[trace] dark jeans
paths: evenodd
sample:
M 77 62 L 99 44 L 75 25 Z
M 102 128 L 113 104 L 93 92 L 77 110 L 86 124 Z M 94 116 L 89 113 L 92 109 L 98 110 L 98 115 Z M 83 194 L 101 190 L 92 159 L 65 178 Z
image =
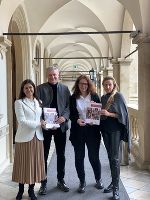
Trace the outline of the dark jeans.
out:
M 117 132 L 102 132 L 102 134 L 105 146 L 107 151 L 110 167 L 112 179 L 113 186 L 116 188 L 120 187 L 119 186 L 120 167 L 119 154 L 119 150 L 121 134 L 119 131 L 115 131 Z
M 77 140 L 74 145 L 75 157 L 75 165 L 79 180 L 83 183 L 85 180 L 84 160 L 85 156 L 85 144 L 86 144 L 88 151 L 88 156 L 89 160 L 94 172 L 95 178 L 96 180 L 100 180 L 101 176 L 101 164 L 99 158 L 100 141 L 101 139 L 99 130 L 94 132 L 94 131 L 95 130 L 88 126 L 86 127 L 80 127 L 80 133 L 79 131 L 80 137 L 81 138 Z
M 56 130 L 43 130 L 44 140 L 44 150 L 45 166 L 45 171 L 47 175 L 47 161 L 49 153 L 51 142 L 52 136 L 54 137 L 55 147 L 56 147 L 57 161 L 57 177 L 58 181 L 62 180 L 64 178 L 65 172 L 65 154 L 66 138 L 66 132 L 62 132 L 60 128 Z M 44 181 L 47 182 L 47 180 Z

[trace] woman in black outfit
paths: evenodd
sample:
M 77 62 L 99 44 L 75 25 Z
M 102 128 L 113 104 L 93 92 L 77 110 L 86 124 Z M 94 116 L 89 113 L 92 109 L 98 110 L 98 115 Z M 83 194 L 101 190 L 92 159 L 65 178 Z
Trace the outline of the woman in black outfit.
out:
M 126 142 L 130 141 L 129 140 L 129 124 L 128 113 L 125 101 L 121 93 L 117 92 L 117 84 L 114 78 L 110 76 L 106 76 L 103 80 L 102 84 L 105 92 L 107 93 L 101 97 L 102 108 L 101 115 L 101 131 L 106 149 L 107 150 L 110 167 L 111 172 L 112 180 L 111 184 L 106 188 L 104 189 L 104 193 L 114 192 L 113 193 L 113 200 L 118 200 L 120 199 L 119 194 L 119 184 L 120 170 L 119 151 L 120 141 L 122 140 Z
M 100 126 L 98 125 L 86 124 L 85 121 L 86 111 L 89 104 L 92 101 L 99 103 L 100 103 L 100 100 L 98 96 L 95 92 L 95 88 L 93 84 L 89 78 L 85 75 L 80 75 L 77 79 L 73 88 L 73 93 L 70 100 L 70 118 L 71 122 L 70 139 L 74 148 L 75 156 L 75 165 L 79 180 L 80 180 L 79 189 L 78 187 L 78 192 L 81 193 L 85 192 L 85 188 L 86 184 L 85 179 L 84 160 L 85 154 L 85 144 L 86 144 L 88 151 L 88 156 L 94 172 L 96 182 L 95 186 L 98 190 L 103 188 L 103 186 L 101 178 L 101 164 L 99 158 L 99 153 L 101 137 L 100 132 Z

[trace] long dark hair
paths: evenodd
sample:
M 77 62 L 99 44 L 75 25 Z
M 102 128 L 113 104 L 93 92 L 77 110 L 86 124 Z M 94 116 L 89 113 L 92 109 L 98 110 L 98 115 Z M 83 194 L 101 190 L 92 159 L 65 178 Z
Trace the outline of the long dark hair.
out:
M 24 86 L 27 84 L 31 84 L 33 86 L 34 90 L 33 97 L 37 99 L 38 100 L 36 89 L 34 82 L 30 79 L 28 79 L 24 80 L 21 84 L 20 92 L 19 95 L 19 99 L 22 99 L 26 97 L 25 93 L 24 92 Z
M 88 93 L 92 94 L 96 92 L 96 89 L 94 85 L 88 76 L 84 75 L 80 75 L 76 80 L 76 81 L 72 89 L 73 93 L 77 99 L 78 98 L 79 98 L 81 94 L 79 87 L 79 84 L 80 80 L 85 79 L 87 81 L 88 85 L 87 94 L 90 94 Z

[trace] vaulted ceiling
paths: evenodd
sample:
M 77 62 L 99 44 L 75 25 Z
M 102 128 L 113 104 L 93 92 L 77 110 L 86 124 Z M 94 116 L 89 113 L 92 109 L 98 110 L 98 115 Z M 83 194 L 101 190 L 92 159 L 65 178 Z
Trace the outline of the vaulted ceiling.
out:
M 10 8 L 10 0 L 2 0 L 0 8 L 1 9 L 0 16 L 1 20 L 6 15 L 4 12 L 8 11 L 7 17 L 10 18 L 20 4 L 23 8 L 28 26 L 28 32 L 39 33 L 65 33 L 75 32 L 79 33 L 88 32 L 97 32 L 118 31 L 132 31 L 133 29 L 143 31 L 144 24 L 142 20 L 142 15 L 144 15 L 145 11 L 144 7 L 148 6 L 150 1 L 144 0 L 73 0 L 19 0 L 14 0 Z M 46 49 L 49 56 L 58 58 L 73 57 L 109 57 L 118 58 L 124 56 L 130 52 L 131 41 L 128 34 L 119 34 L 79 34 L 57 35 L 43 35 L 42 38 L 44 49 Z M 98 69 L 102 65 L 108 65 L 108 59 L 100 59 L 95 58 L 91 59 L 61 59 L 53 60 L 53 62 L 60 64 L 63 70 L 71 70 L 72 66 L 77 65 L 79 70 L 87 69 L 88 70 L 92 68 Z M 124 39 L 129 44 L 124 47 L 122 46 Z M 35 36 L 31 39 L 33 45 L 37 38 Z M 6 31 L 6 22 L 2 31 Z M 150 25 L 148 25 L 146 29 L 150 29 Z M 145 1 L 145 6 L 141 6 Z

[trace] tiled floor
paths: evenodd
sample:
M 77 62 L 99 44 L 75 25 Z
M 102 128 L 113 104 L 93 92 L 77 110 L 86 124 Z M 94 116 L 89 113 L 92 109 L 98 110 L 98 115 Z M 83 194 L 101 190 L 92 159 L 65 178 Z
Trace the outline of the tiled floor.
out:
M 150 172 L 137 169 L 133 162 L 130 166 L 121 166 L 121 179 L 128 193 L 131 200 L 150 200 Z M 11 165 L 7 167 L 7 169 L 1 174 L 0 175 L 0 200 L 14 200 L 18 189 L 18 185 L 15 183 L 11 181 L 12 165 Z M 54 145 L 52 145 L 53 147 L 50 152 L 49 159 L 50 160 L 52 154 L 54 149 Z M 39 188 L 39 184 L 36 184 L 35 189 L 36 193 L 37 192 Z M 24 196 L 24 199 L 28 199 L 28 196 L 27 191 Z
M 131 200 L 150 200 L 150 172 L 145 170 L 139 170 L 133 163 L 129 165 L 131 166 L 122 166 L 121 169 L 121 179 L 127 191 Z

